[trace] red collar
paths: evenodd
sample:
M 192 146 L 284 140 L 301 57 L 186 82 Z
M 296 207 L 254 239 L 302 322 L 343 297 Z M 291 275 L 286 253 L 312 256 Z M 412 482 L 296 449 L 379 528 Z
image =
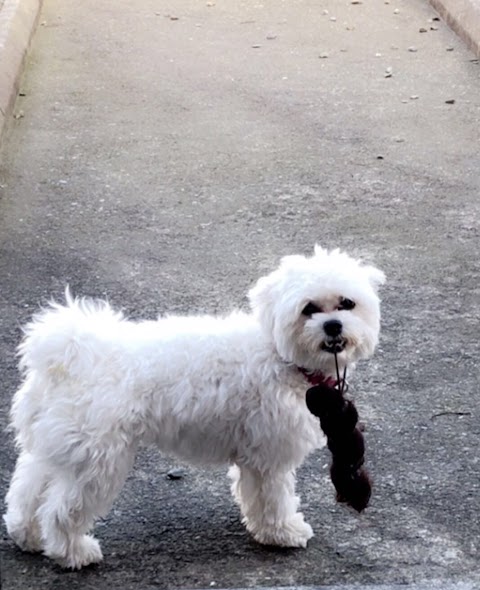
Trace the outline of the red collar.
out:
M 328 377 L 319 371 L 311 371 L 302 367 L 298 367 L 299 372 L 300 371 L 310 384 L 315 386 L 324 384 L 330 387 L 336 387 L 338 383 L 334 377 Z

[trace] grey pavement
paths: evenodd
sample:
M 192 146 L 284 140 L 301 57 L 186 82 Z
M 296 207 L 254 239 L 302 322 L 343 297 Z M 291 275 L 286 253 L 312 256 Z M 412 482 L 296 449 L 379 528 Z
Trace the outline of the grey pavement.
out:
M 10 120 L 0 159 L 0 425 L 1 429 L 0 494 L 2 500 L 16 459 L 11 436 L 4 431 L 10 400 L 19 381 L 14 355 L 22 323 L 52 295 L 60 297 L 67 282 L 78 295 L 106 296 L 133 318 L 153 318 L 158 312 L 222 312 L 245 304 L 245 293 L 257 276 L 274 267 L 282 254 L 310 251 L 314 242 L 346 249 L 375 261 L 389 276 L 383 295 L 382 341 L 373 361 L 360 365 L 350 385 L 366 429 L 368 464 L 376 483 L 371 505 L 360 518 L 335 503 L 325 450 L 312 456 L 298 474 L 303 510 L 316 533 L 306 550 L 273 550 L 256 545 L 245 531 L 229 494 L 225 472 L 185 468 L 185 477 L 171 482 L 165 474 L 175 463 L 148 449 L 141 453 L 124 490 L 107 519 L 96 526 L 106 561 L 78 573 L 65 573 L 45 558 L 20 553 L 0 528 L 2 590 L 49 588 L 98 589 L 305 587 L 466 590 L 479 588 L 480 420 L 478 323 L 480 311 L 480 67 L 475 57 L 424 0 L 355 3 L 336 0 L 200 0 L 45 1 L 15 108 L 22 115 Z

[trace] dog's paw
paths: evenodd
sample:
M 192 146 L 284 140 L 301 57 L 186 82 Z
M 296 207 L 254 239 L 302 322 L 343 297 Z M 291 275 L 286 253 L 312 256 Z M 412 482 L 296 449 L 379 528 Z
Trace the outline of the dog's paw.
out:
M 34 521 L 29 523 L 27 527 L 24 523 L 22 519 L 14 517 L 16 516 L 10 512 L 3 517 L 6 524 L 8 533 L 17 546 L 22 550 L 26 552 L 31 552 L 33 553 L 42 551 L 42 546 L 39 529 L 37 523 Z
M 262 544 L 284 547 L 299 548 L 305 548 L 309 539 L 313 537 L 313 531 L 310 525 L 304 521 L 303 513 L 297 513 L 283 523 L 275 526 L 263 527 L 259 529 L 251 531 L 256 541 Z
M 91 564 L 99 563 L 103 558 L 99 543 L 93 536 L 87 535 L 83 535 L 73 540 L 70 544 L 69 552 L 65 555 L 56 555 L 52 553 L 46 552 L 47 556 L 53 558 L 62 568 L 76 570 Z

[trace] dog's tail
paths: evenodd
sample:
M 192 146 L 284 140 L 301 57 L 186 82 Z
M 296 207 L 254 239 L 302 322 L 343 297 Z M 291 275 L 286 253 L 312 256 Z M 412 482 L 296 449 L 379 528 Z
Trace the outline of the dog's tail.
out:
M 11 425 L 17 433 L 17 441 L 28 447 L 27 441 L 21 439 L 27 436 L 35 419 L 35 415 L 49 405 L 48 396 L 53 395 L 55 391 L 63 391 L 62 383 L 66 381 L 77 381 L 90 374 L 97 354 L 99 339 L 96 335 L 101 325 L 104 329 L 100 331 L 109 336 L 123 319 L 122 313 L 115 313 L 107 303 L 83 299 L 74 298 L 67 287 L 65 294 L 65 303 L 61 304 L 53 301 L 44 309 L 37 313 L 24 329 L 24 336 L 18 348 L 19 366 L 24 375 L 24 382 L 14 397 L 11 414 Z
M 33 317 L 32 321 L 25 326 L 23 339 L 18 348 L 18 354 L 20 358 L 19 367 L 26 372 L 38 372 L 44 375 L 51 374 L 60 374 L 66 371 L 73 376 L 80 371 L 85 374 L 85 364 L 89 365 L 93 353 L 92 346 L 96 339 L 91 337 L 97 333 L 98 328 L 105 324 L 116 325 L 123 319 L 122 314 L 114 312 L 107 302 L 93 300 L 74 298 L 67 287 L 65 293 L 65 305 L 52 301 L 47 308 L 42 310 Z

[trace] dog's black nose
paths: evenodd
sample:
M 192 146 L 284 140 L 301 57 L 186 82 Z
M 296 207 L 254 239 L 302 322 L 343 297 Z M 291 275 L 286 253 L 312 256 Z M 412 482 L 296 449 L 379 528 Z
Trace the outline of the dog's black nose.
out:
M 326 335 L 332 337 L 336 337 L 340 335 L 342 331 L 342 323 L 338 320 L 333 319 L 333 320 L 326 321 L 323 326 Z

